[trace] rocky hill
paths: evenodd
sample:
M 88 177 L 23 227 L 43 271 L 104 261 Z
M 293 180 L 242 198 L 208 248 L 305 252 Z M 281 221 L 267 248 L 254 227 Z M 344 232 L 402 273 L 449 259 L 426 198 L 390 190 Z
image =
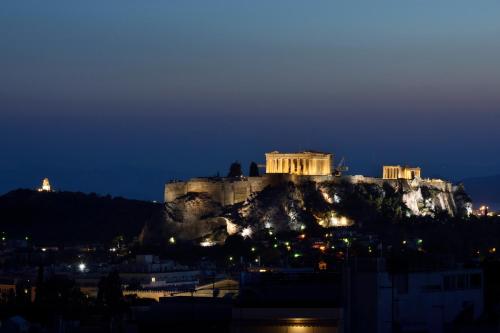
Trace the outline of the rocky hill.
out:
M 284 181 L 254 194 L 245 202 L 223 207 L 204 193 L 189 193 L 165 205 L 165 222 L 161 225 L 149 225 L 144 229 L 143 240 L 149 241 L 159 237 L 175 236 L 184 239 L 194 239 L 207 243 L 215 243 L 223 241 L 227 235 L 238 233 L 249 238 L 254 233 L 263 229 L 270 229 L 278 232 L 291 230 L 298 231 L 304 229 L 321 231 L 322 228 L 397 222 L 417 216 L 426 216 L 431 218 L 442 215 L 451 216 L 465 216 L 471 211 L 471 200 L 461 186 L 453 186 L 447 182 L 415 179 L 411 181 L 407 180 L 384 181 L 379 179 L 357 176 L 338 178 L 325 182 L 304 181 L 298 182 Z
M 124 235 L 128 240 L 138 236 L 146 223 L 159 224 L 162 220 L 162 205 L 145 201 L 131 200 L 117 197 L 105 196 L 75 192 L 38 192 L 30 190 L 15 190 L 0 197 L 0 231 L 6 234 L 9 239 L 23 239 L 28 235 L 36 244 L 63 244 L 108 242 L 113 238 L 119 235 Z

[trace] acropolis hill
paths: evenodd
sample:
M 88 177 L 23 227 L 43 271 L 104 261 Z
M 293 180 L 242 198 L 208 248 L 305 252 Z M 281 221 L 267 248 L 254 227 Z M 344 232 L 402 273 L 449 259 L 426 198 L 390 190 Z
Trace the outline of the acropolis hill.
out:
M 358 175 L 344 175 L 340 166 L 334 164 L 334 156 L 329 153 L 306 151 L 295 153 L 285 153 L 274 151 L 266 154 L 265 173 L 259 176 L 247 177 L 243 176 L 194 178 L 187 181 L 172 181 L 165 185 L 165 214 L 167 231 L 162 232 L 187 239 L 196 239 L 200 237 L 211 238 L 215 230 L 227 229 L 227 234 L 265 228 L 274 228 L 278 230 L 298 230 L 306 224 L 311 223 L 325 227 L 347 226 L 356 223 L 367 223 L 374 220 L 402 219 L 414 216 L 427 216 L 432 218 L 438 214 L 444 213 L 450 216 L 463 216 L 470 213 L 472 206 L 471 201 L 461 186 L 456 186 L 444 180 L 422 178 L 421 168 L 397 165 L 386 165 L 381 167 L 381 178 Z
M 297 184 L 306 181 L 312 181 L 318 184 L 325 182 L 332 182 L 337 183 L 346 182 L 354 184 L 359 183 L 382 185 L 385 183 L 390 184 L 394 187 L 403 186 L 410 188 L 424 186 L 443 193 L 452 193 L 453 185 L 446 181 L 439 179 L 421 179 L 421 168 L 404 166 L 382 166 L 381 178 L 360 176 L 334 175 L 333 155 L 329 153 L 306 151 L 294 153 L 285 153 L 274 151 L 266 154 L 265 174 L 257 177 L 248 177 L 226 178 L 217 177 L 195 178 L 185 181 L 166 183 L 164 197 L 166 203 L 172 202 L 189 193 L 205 193 L 214 201 L 224 206 L 232 205 L 243 202 L 249 198 L 252 194 L 262 191 L 266 186 L 285 181 L 290 181 Z M 444 196 L 436 202 L 441 209 L 447 211 L 452 215 L 458 211 L 453 199 L 449 196 Z M 408 207 L 417 215 L 418 209 L 418 203 L 412 200 L 407 202 Z M 424 199 L 417 195 L 416 200 Z

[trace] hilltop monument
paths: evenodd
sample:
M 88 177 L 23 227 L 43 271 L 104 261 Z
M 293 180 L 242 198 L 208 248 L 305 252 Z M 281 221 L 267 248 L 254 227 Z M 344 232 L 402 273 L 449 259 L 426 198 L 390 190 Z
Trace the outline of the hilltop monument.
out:
M 416 178 L 421 178 L 421 169 L 418 167 L 414 167 L 395 165 L 397 166 L 383 166 L 383 179 L 390 180 L 404 179 L 408 180 L 412 180 Z
M 38 189 L 39 192 L 52 192 L 52 190 L 50 182 L 48 178 L 44 178 L 42 181 L 42 186 L 39 188 Z
M 284 153 L 276 151 L 265 154 L 266 158 L 266 173 L 269 174 L 275 173 L 299 175 L 322 176 L 332 175 L 332 163 L 333 161 L 332 154 L 319 152 L 309 151 L 294 153 Z

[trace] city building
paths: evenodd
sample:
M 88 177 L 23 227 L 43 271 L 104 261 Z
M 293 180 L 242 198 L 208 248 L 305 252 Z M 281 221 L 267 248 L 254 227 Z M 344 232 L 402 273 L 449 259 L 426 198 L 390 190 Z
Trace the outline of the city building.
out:
M 458 266 L 437 268 L 433 265 L 402 269 L 390 272 L 384 259 L 379 258 L 367 261 L 357 260 L 345 273 L 349 285 L 344 288 L 346 299 L 346 326 L 350 332 L 390 332 L 395 330 L 399 332 L 434 332 L 438 333 L 450 331 L 450 327 L 460 319 L 475 320 L 483 313 L 483 277 L 482 270 L 478 268 L 465 268 Z

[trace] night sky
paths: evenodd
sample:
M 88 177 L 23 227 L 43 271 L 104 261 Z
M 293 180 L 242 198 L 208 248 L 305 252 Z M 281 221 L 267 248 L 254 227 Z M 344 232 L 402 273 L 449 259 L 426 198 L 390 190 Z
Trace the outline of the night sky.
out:
M 240 160 L 246 170 L 250 161 L 264 162 L 264 153 L 273 150 L 292 151 L 310 149 L 332 152 L 337 160 L 344 155 L 352 173 L 380 176 L 382 164 L 408 164 L 422 166 L 424 176 L 452 179 L 500 174 L 500 1 L 447 0 L 368 1 L 186 1 L 34 1 L 4 0 L 0 5 L 0 194 L 18 187 L 36 187 L 43 177 L 49 177 L 56 188 L 161 201 L 164 181 L 205 175 L 226 174 L 231 161 Z

